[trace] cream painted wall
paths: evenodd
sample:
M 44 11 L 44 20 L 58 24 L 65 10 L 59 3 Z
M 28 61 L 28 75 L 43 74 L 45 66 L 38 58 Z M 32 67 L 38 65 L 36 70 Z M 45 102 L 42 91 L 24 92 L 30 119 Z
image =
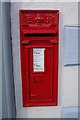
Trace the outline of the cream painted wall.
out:
M 65 25 L 77 25 L 78 23 L 78 3 L 76 2 L 68 2 L 70 3 L 62 2 L 58 3 L 58 2 L 48 2 L 43 3 L 43 2 L 34 3 L 34 0 L 31 1 L 33 2 L 19 3 L 11 3 L 11 23 L 12 41 L 13 57 L 14 73 L 15 91 L 16 101 L 17 117 L 22 118 L 59 118 L 61 117 L 61 108 L 64 107 L 73 106 L 77 106 L 78 104 L 78 66 L 72 66 L 64 67 L 63 61 L 64 55 L 64 29 Z M 59 35 L 59 72 L 58 95 L 58 105 L 57 107 L 51 106 L 53 107 L 31 107 L 23 108 L 22 103 L 22 89 L 21 85 L 22 85 L 21 79 L 21 75 L 20 58 L 20 44 L 19 27 L 19 10 L 22 9 L 59 9 L 60 11 L 60 21 L 59 26 L 60 24 Z

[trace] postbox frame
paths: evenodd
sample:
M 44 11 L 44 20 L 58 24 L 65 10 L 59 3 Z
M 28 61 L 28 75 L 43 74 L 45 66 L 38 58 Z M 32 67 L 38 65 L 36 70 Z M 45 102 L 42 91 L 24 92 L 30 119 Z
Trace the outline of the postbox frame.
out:
M 59 31 L 58 32 L 56 36 L 53 36 L 55 37 L 48 35 L 50 36 L 46 36 L 46 32 L 44 36 L 44 37 L 37 36 L 36 38 L 33 34 L 33 37 L 25 37 L 22 35 L 26 33 L 23 32 L 23 27 L 22 27 L 23 25 L 22 20 L 23 14 L 26 14 L 27 12 L 28 11 L 28 13 L 33 13 L 35 11 L 35 13 L 36 13 L 40 12 L 44 14 L 47 13 L 57 13 L 58 25 L 57 24 L 59 30 L 59 12 L 58 10 L 20 10 L 19 15 L 20 13 L 20 45 L 21 61 L 21 65 L 22 81 L 22 91 L 23 103 L 23 107 L 41 106 L 57 106 L 58 104 L 58 49 Z M 52 90 L 53 88 L 53 100 L 49 102 L 50 101 L 33 101 L 29 100 L 29 74 L 28 76 L 29 72 L 29 61 L 28 56 L 29 49 L 34 48 L 39 48 L 50 47 L 49 45 L 41 46 L 35 45 L 37 46 L 33 46 L 27 45 L 31 42 L 29 41 L 35 41 L 33 40 L 39 41 L 37 40 L 42 41 L 44 41 L 46 44 L 46 41 L 50 42 L 52 45 L 54 53 L 53 56 L 55 56 L 55 59 L 52 64 L 53 65 L 54 77 L 53 81 L 53 85 Z M 33 33 L 32 29 L 31 32 L 29 31 L 30 33 L 28 34 L 32 34 Z M 27 54 L 27 57 L 24 56 L 26 56 Z M 27 63 L 26 65 L 24 64 Z

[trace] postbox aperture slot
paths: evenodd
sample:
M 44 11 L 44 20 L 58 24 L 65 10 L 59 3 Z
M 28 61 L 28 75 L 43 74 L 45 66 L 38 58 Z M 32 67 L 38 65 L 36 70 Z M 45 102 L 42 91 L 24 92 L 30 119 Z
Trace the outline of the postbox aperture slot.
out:
M 41 34 L 24 34 L 24 37 L 37 37 L 42 36 L 40 37 L 50 36 L 54 36 L 52 37 L 58 36 L 56 34 L 52 34 L 46 33 L 48 34 L 39 33 Z

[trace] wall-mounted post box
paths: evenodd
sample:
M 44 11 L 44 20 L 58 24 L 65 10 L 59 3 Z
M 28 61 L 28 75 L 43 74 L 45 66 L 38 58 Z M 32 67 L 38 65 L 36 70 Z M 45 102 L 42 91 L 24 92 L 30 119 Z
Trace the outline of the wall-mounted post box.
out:
M 29 106 L 55 106 L 57 105 L 58 97 L 58 44 L 59 26 L 59 11 L 57 10 L 20 10 L 20 39 L 21 57 L 21 61 L 22 79 L 22 87 L 23 105 L 24 107 Z

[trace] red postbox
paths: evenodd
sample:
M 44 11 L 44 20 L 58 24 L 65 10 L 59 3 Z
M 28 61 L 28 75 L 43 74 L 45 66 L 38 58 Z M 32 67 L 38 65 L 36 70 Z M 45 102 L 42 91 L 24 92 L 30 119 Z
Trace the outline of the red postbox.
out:
M 22 80 L 22 87 L 23 105 L 24 107 L 31 106 L 55 106 L 57 105 L 58 97 L 58 44 L 59 26 L 59 11 L 57 10 L 20 10 L 20 40 L 21 58 L 21 62 Z

